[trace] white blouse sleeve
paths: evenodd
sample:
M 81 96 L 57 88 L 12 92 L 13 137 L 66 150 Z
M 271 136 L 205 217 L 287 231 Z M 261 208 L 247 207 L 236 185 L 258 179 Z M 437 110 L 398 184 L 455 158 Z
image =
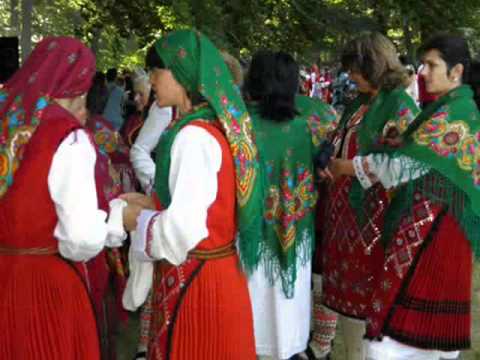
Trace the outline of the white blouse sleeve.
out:
M 185 261 L 188 253 L 192 249 L 203 239 L 208 236 L 207 221 L 207 212 L 217 195 L 217 174 L 220 169 L 222 160 L 222 152 L 219 144 L 215 138 L 202 128 L 194 126 L 186 126 L 177 135 L 172 146 L 169 182 L 169 187 L 171 195 L 171 203 L 167 209 L 159 212 L 145 210 L 139 215 L 136 233 L 132 240 L 132 245 L 136 258 L 142 261 L 151 261 L 164 258 L 174 265 L 178 265 Z
M 157 145 L 161 135 L 170 122 L 172 117 L 172 110 L 170 107 L 160 108 L 153 102 L 146 120 L 140 131 L 138 136 L 130 151 L 130 159 L 137 177 L 144 191 L 150 193 L 152 188 L 155 171 L 155 164 L 150 155 Z
M 123 226 L 123 208 L 127 205 L 123 200 L 115 199 L 110 202 L 110 215 L 107 223 L 107 213 L 98 209 L 98 203 L 95 182 L 95 172 L 96 152 L 84 130 L 76 130 L 68 135 L 59 146 L 53 158 L 48 177 L 48 184 L 51 197 L 55 205 L 58 221 L 54 231 L 54 236 L 59 242 L 59 251 L 62 256 L 74 261 L 85 261 L 95 256 L 106 246 L 115 247 L 121 245 L 126 236 Z
M 372 154 L 365 156 L 356 156 L 353 160 L 353 164 L 357 179 L 366 190 L 379 181 L 385 189 L 390 189 L 412 180 L 416 179 L 428 173 L 429 167 L 421 165 L 416 161 L 408 156 L 401 156 L 392 159 L 386 154 Z

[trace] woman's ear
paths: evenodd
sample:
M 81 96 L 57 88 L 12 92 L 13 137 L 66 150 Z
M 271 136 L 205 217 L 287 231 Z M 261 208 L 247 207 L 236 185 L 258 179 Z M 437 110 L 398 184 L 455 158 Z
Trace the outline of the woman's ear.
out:
M 450 70 L 450 74 L 449 76 L 451 81 L 455 82 L 459 81 L 461 84 L 464 71 L 464 67 L 463 64 L 457 64 Z

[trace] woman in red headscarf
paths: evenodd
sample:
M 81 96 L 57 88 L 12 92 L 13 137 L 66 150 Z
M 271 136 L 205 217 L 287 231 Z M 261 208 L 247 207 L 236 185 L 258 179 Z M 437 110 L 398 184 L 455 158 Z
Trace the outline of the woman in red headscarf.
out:
M 95 60 L 91 51 L 74 38 L 56 37 L 42 40 L 22 67 L 11 79 L 0 92 L 0 289 L 0 359 L 100 359 L 99 344 L 93 306 L 89 298 L 91 286 L 84 262 L 96 256 L 105 246 L 118 247 L 125 238 L 122 215 L 129 212 L 124 201 L 118 199 L 111 201 L 109 215 L 97 207 L 102 195 L 96 190 L 95 173 L 97 153 L 92 141 L 83 127 L 86 119 L 85 97 L 95 70 Z

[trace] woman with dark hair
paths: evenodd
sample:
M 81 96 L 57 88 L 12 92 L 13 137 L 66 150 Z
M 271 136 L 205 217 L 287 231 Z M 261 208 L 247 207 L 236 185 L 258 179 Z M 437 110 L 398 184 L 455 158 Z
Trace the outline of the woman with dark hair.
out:
M 403 131 L 413 119 L 418 110 L 413 100 L 405 91 L 408 78 L 405 69 L 399 61 L 394 45 L 382 35 L 377 33 L 365 33 L 351 41 L 344 50 L 342 56 L 342 65 L 357 84 L 360 94 L 344 111 L 334 142 L 337 147 L 337 155 L 325 171 L 320 171 L 322 177 L 331 179 L 325 211 L 326 217 L 322 225 L 321 261 L 323 276 L 323 304 L 340 315 L 339 320 L 342 325 L 348 360 L 364 358 L 363 338 L 372 295 L 376 285 L 376 273 L 383 260 L 383 250 L 380 240 L 385 207 L 389 200 L 385 189 L 380 185 L 375 186 L 369 194 L 368 201 L 371 212 L 365 212 L 352 202 L 353 196 L 361 186 L 353 167 L 352 158 L 367 153 L 371 148 L 379 145 L 376 141 L 382 132 L 397 134 Z
M 90 114 L 102 114 L 104 110 L 106 103 L 108 99 L 108 91 L 106 83 L 106 77 L 103 72 L 97 71 L 93 79 L 91 87 L 87 96 L 87 109 Z
M 218 50 L 205 36 L 196 31 L 184 30 L 172 32 L 156 41 L 147 54 L 146 64 L 151 70 L 151 80 L 158 106 L 178 106 L 180 117 L 171 123 L 160 139 L 157 149 L 154 199 L 140 194 L 128 194 L 123 197 L 131 204 L 141 203 L 146 209 L 131 219 L 130 230 L 137 230 L 132 237 L 130 259 L 131 271 L 123 301 L 127 309 L 134 310 L 144 302 L 151 288 L 152 292 L 152 315 L 146 359 L 255 360 L 252 313 L 246 278 L 241 269 L 235 243 L 237 237 L 242 258 L 255 252 L 251 239 L 262 233 L 261 223 L 257 217 L 262 205 L 262 183 L 258 165 L 256 145 L 253 141 L 250 118 L 228 69 Z
M 298 96 L 299 82 L 299 67 L 289 54 L 264 51 L 254 55 L 245 83 L 245 92 L 249 100 L 248 109 L 252 118 L 264 176 L 266 189 L 263 213 L 256 214 L 263 220 L 264 234 L 254 239 L 257 249 L 254 256 L 247 259 L 254 271 L 248 273 L 250 294 L 253 307 L 256 350 L 260 358 L 286 359 L 306 349 L 310 331 L 310 294 L 312 249 L 314 245 L 314 216 L 317 194 L 314 177 L 313 157 L 325 135 L 335 127 L 336 115 L 329 107 L 316 100 Z
M 426 42 L 421 49 L 423 66 L 422 71 L 428 91 L 439 98 L 423 110 L 402 134 L 386 131 L 374 141 L 379 145 L 370 147 L 365 154 L 354 159 L 356 175 L 365 190 L 354 195 L 359 206 L 370 213 L 366 201 L 376 186 L 381 186 L 392 193 L 391 201 L 386 204 L 383 231 L 380 240 L 385 248 L 385 256 L 376 277 L 376 284 L 372 297 L 367 331 L 369 359 L 452 359 L 458 357 L 458 350 L 470 348 L 472 272 L 472 249 L 477 257 L 480 253 L 480 238 L 478 229 L 480 225 L 480 173 L 479 152 L 480 117 L 473 98 L 473 93 L 468 84 L 471 60 L 467 43 L 461 36 L 439 35 Z M 336 173 L 353 174 L 346 168 L 337 168 Z
M 128 119 L 137 112 L 138 103 L 135 99 L 136 92 L 135 89 L 134 79 L 130 71 L 125 71 L 123 76 L 125 95 L 123 106 L 123 112 L 126 120 Z M 125 126 L 125 122 L 121 127 L 120 132 L 122 132 L 122 128 Z

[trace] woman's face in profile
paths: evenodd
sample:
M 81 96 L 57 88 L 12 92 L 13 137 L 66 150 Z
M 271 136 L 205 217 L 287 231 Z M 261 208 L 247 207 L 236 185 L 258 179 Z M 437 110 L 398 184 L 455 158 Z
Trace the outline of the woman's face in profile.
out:
M 87 120 L 88 114 L 87 108 L 86 105 L 86 94 L 82 94 L 74 99 L 72 102 L 72 107 L 71 111 L 73 115 L 77 118 L 82 125 L 85 125 Z
M 422 58 L 423 68 L 422 66 L 421 74 L 424 78 L 427 92 L 439 96 L 443 95 L 460 85 L 463 72 L 463 65 L 457 64 L 450 71 L 447 64 L 443 59 L 439 51 L 435 49 L 432 49 L 425 53 Z
M 134 87 L 134 99 L 136 107 L 138 111 L 143 111 L 143 110 L 148 103 L 149 98 L 149 94 L 150 88 L 149 84 L 136 84 Z
M 88 115 L 86 104 L 86 97 L 87 99 L 86 93 L 71 99 L 56 99 L 56 102 L 62 107 L 72 114 L 80 123 L 83 127 L 86 123 Z
M 159 107 L 176 106 L 180 105 L 184 99 L 186 95 L 186 91 L 181 84 L 177 82 L 173 75 L 171 71 L 167 69 L 162 69 L 154 68 L 151 74 L 150 79 L 152 86 L 152 88 L 156 95 L 156 102 Z

